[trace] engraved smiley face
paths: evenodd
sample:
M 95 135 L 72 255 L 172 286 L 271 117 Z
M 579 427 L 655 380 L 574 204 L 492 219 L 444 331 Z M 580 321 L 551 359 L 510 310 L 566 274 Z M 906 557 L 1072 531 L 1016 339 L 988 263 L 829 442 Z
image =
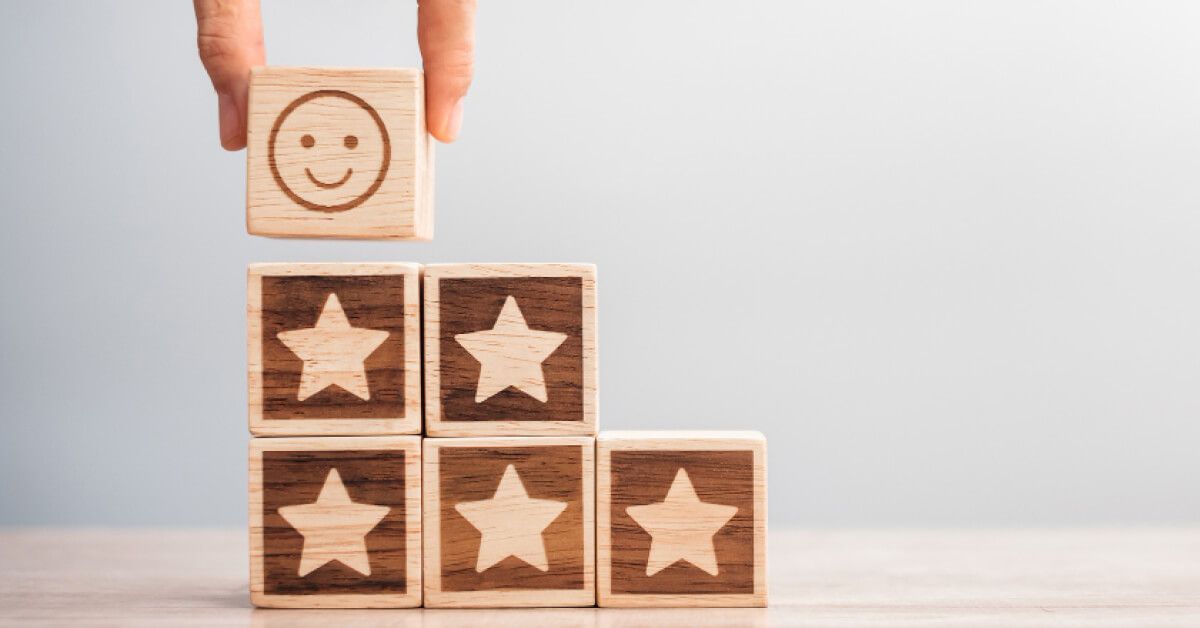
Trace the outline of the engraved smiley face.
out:
M 348 92 L 337 90 L 319 90 L 304 95 L 291 102 L 277 117 L 268 140 L 268 159 L 272 175 L 279 188 L 293 201 L 309 210 L 325 212 L 341 212 L 359 206 L 377 191 L 385 179 L 391 158 L 391 148 L 387 130 L 378 112 L 362 99 Z

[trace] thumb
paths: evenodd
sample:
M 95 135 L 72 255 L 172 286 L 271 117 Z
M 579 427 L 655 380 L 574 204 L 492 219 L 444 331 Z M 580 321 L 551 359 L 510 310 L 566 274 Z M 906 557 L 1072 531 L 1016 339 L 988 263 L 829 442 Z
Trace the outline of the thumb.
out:
M 418 0 L 418 39 L 422 54 L 425 74 L 427 125 L 430 132 L 441 142 L 452 142 L 460 132 L 462 120 L 463 100 L 472 81 L 474 57 L 474 23 L 476 7 L 476 0 Z
M 220 138 L 222 146 L 228 150 L 237 150 L 245 146 L 249 77 L 250 68 L 265 63 L 261 16 L 258 0 L 193 0 L 198 29 L 197 42 L 199 55 L 218 95 Z

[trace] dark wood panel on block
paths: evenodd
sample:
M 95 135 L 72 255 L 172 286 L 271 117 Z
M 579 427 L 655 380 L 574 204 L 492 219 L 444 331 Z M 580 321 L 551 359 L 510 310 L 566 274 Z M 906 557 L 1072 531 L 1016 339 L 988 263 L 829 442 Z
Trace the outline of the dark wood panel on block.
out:
M 426 513 L 425 563 L 426 605 L 431 607 L 512 606 L 585 606 L 594 604 L 594 439 L 588 437 L 425 438 L 424 494 Z
M 449 264 L 426 266 L 424 305 L 425 320 L 426 430 L 430 436 L 594 435 L 596 426 L 596 318 L 594 266 L 569 264 Z
M 354 607 L 413 607 L 421 604 L 421 455 L 420 436 L 379 436 L 375 437 L 315 437 L 252 439 L 250 456 L 251 599 L 257 606 L 293 608 Z
M 765 565 L 765 439 L 756 432 L 609 432 L 598 438 L 597 491 L 598 597 L 601 606 L 763 606 L 766 602 Z
M 421 409 L 419 268 L 416 264 L 368 263 L 360 264 L 253 264 L 248 271 L 248 382 L 250 430 L 257 435 L 322 435 L 413 434 L 421 432 Z

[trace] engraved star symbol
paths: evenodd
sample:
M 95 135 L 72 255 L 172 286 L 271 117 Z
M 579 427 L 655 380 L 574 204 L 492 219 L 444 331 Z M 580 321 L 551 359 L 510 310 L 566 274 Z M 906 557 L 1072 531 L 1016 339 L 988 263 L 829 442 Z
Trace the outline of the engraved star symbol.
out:
M 352 501 L 335 467 L 329 473 L 316 502 L 278 508 L 279 515 L 305 538 L 297 575 L 303 577 L 322 566 L 336 560 L 365 576 L 369 576 L 371 571 L 365 536 L 384 519 L 390 510 L 388 506 L 365 504 Z
M 568 502 L 530 498 L 514 466 L 510 464 L 506 468 L 492 499 L 458 503 L 454 509 L 482 534 L 475 570 L 481 573 L 510 556 L 515 556 L 541 571 L 548 571 L 549 567 L 542 533 L 568 506 Z
M 476 403 L 480 403 L 510 387 L 517 389 L 544 403 L 548 398 L 542 363 L 567 339 L 567 334 L 556 332 L 534 330 L 529 328 L 514 297 L 510 295 L 506 300 L 492 329 L 455 335 L 455 340 L 481 364 L 475 399 Z
M 718 564 L 712 537 L 731 520 L 738 511 L 738 507 L 701 502 L 686 471 L 680 467 L 663 502 L 627 507 L 626 512 L 634 521 L 651 535 L 652 539 L 645 575 L 652 576 L 681 559 L 714 576 L 718 575 Z
M 330 386 L 336 385 L 363 400 L 369 400 L 370 394 L 364 362 L 389 336 L 389 331 L 352 327 L 336 294 L 331 292 L 314 327 L 281 332 L 277 334 L 278 339 L 303 361 L 303 369 L 296 399 L 303 401 Z

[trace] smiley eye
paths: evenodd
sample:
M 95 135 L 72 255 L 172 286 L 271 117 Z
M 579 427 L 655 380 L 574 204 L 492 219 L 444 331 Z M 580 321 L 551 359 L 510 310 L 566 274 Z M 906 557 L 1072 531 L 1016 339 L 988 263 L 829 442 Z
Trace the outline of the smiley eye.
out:
M 314 146 L 315 142 L 314 137 L 308 134 L 302 136 L 300 141 L 301 145 L 305 148 L 310 148 Z
M 348 149 L 353 149 L 357 147 L 358 141 L 357 137 L 353 135 L 347 135 L 344 139 L 344 146 Z

